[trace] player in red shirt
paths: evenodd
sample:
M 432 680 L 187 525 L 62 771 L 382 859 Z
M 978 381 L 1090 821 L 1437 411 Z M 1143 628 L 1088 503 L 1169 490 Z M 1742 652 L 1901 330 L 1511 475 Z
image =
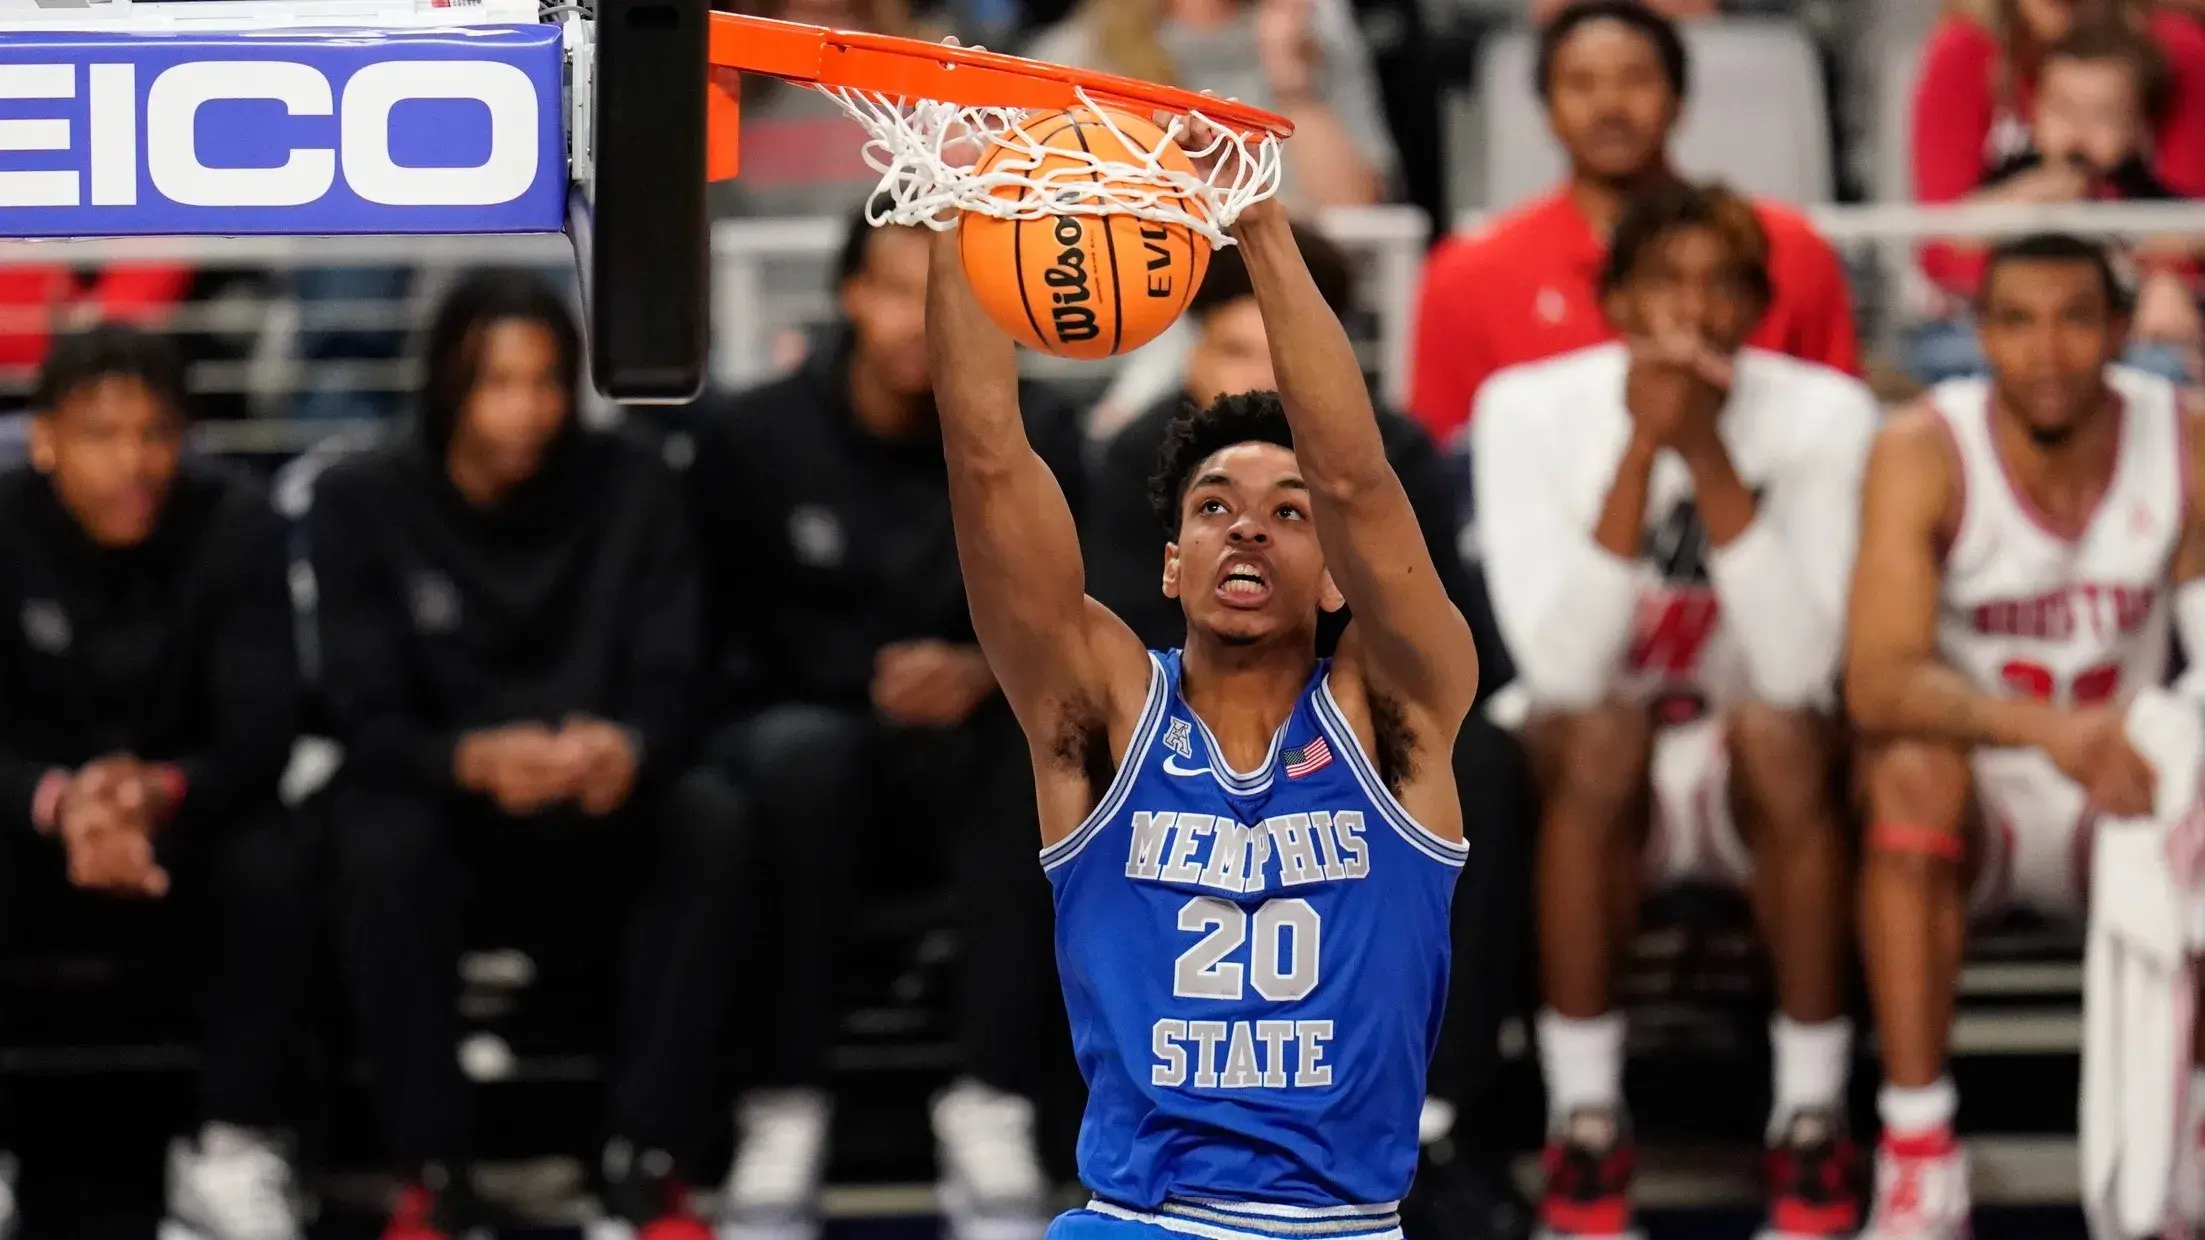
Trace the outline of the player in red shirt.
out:
M 1595 289 L 1611 230 L 1626 196 L 1641 185 L 1675 176 L 1665 149 L 1687 93 L 1686 50 L 1673 25 L 1633 0 L 1581 0 L 1560 13 L 1540 34 L 1538 84 L 1555 134 L 1570 156 L 1571 176 L 1556 192 L 1522 206 L 1473 235 L 1448 238 L 1435 250 L 1426 268 L 1418 312 L 1410 407 L 1427 429 L 1443 443 L 1467 421 L 1476 389 L 1492 372 L 1616 338 Z M 1764 202 L 1754 206 L 1768 240 L 1773 296 L 1765 317 L 1747 343 L 1858 373 L 1858 345 L 1844 273 L 1832 248 L 1795 212 Z

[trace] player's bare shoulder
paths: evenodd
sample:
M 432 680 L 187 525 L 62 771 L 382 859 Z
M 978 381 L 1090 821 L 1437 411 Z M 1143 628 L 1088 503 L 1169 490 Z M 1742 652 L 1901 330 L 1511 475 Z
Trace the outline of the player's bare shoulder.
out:
M 1935 401 L 1929 395 L 1922 395 L 1894 409 L 1884 421 L 1877 436 L 1879 451 L 1892 444 L 1895 450 L 1924 455 L 1941 461 L 1946 457 L 1950 431 Z
M 1865 476 L 1866 504 L 1871 510 L 1901 506 L 1917 521 L 1945 529 L 1957 523 L 1964 500 L 1960 451 L 1946 418 L 1929 398 L 1923 396 L 1897 410 L 1876 430 Z

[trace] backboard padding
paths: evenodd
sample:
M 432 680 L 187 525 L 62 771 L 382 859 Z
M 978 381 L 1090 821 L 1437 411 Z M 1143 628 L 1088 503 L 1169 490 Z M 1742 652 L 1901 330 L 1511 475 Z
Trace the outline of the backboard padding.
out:
M 598 0 L 593 78 L 594 188 L 587 210 L 577 210 L 572 222 L 589 305 L 591 366 L 600 390 L 614 400 L 642 403 L 682 402 L 697 396 L 705 380 L 709 337 L 709 217 L 706 199 L 709 6 L 707 0 Z

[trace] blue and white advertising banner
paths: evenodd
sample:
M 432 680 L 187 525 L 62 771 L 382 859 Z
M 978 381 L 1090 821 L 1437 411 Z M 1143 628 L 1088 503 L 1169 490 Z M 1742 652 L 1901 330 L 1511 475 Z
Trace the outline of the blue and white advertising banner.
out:
M 217 33 L 8 32 L 0 35 L 0 238 L 228 234 L 377 234 L 552 232 L 563 227 L 567 185 L 562 52 L 557 26 L 527 25 L 377 30 L 292 29 Z

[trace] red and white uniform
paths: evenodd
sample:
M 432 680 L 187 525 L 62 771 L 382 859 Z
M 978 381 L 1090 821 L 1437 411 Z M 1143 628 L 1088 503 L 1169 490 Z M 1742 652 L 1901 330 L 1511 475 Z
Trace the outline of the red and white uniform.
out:
M 1743 879 L 1751 865 L 1731 817 L 1720 706 L 1749 700 L 1788 708 L 1832 706 L 1857 529 L 1859 482 L 1881 411 L 1868 389 L 1839 370 L 1758 349 L 1743 349 L 1735 360 L 1733 389 L 1716 425 L 1733 467 L 1759 498 L 1755 520 L 1726 546 L 1711 546 L 1697 512 L 1690 471 L 1677 454 L 1664 450 L 1653 463 L 1640 552 L 1630 559 L 1611 554 L 1594 542 L 1594 530 L 1635 425 L 1625 403 L 1628 349 L 1616 342 L 1501 371 L 1481 386 L 1471 430 L 1478 542 L 1497 621 L 1519 673 L 1505 693 L 1534 711 L 1575 709 L 1612 701 L 1648 701 L 1664 721 L 1653 755 L 1654 826 L 1646 860 L 1653 879 Z
M 2187 427 L 2177 389 L 2163 379 L 2117 366 L 2107 376 L 2118 397 L 2119 441 L 2111 482 L 2081 529 L 2060 530 L 2018 489 L 1997 450 L 1987 381 L 1965 380 L 1939 385 L 1929 398 L 1949 433 L 1959 470 L 1959 511 L 1944 560 L 1937 633 L 1938 656 L 1986 692 L 2043 699 L 2064 707 L 2124 702 L 2135 689 L 2164 683 L 2170 644 L 2170 568 L 2185 520 L 2191 475 Z M 2090 817 L 2083 792 L 2037 750 L 1981 749 L 1971 757 L 1986 837 L 1975 901 L 1980 912 L 2015 901 L 2045 914 L 2080 914 L 2087 889 Z

